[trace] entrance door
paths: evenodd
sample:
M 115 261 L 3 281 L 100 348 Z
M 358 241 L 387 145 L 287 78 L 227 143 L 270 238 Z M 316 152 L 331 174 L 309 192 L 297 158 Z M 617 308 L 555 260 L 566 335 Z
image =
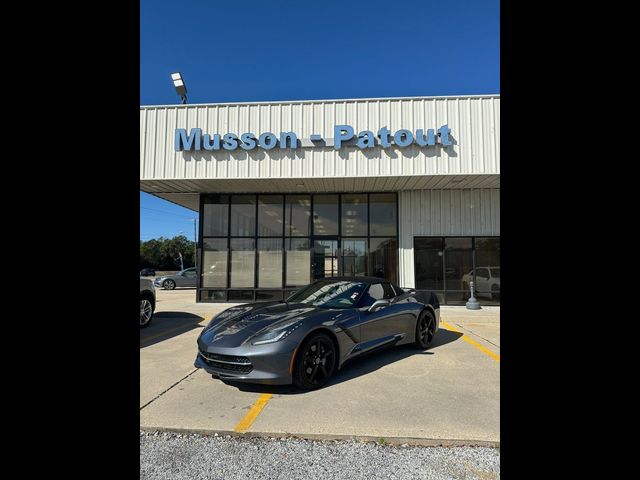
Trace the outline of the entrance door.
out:
M 338 242 L 338 238 L 324 238 L 322 239 L 315 239 L 313 243 L 313 255 L 312 266 L 313 280 L 315 280 L 339 276 L 339 264 L 338 260 L 339 256 Z

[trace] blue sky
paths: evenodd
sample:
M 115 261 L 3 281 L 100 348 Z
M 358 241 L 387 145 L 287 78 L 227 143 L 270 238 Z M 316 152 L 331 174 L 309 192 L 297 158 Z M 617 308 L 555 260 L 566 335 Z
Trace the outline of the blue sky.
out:
M 246 0 L 242 1 L 186 0 L 182 2 L 159 0 L 141 0 L 140 100 L 143 105 L 180 103 L 171 82 L 170 73 L 180 70 L 187 86 L 189 103 L 383 97 L 499 93 L 499 1 L 494 0 L 336 1 Z M 141 239 L 160 236 L 171 237 L 182 231 L 191 239 L 195 213 L 141 192 Z

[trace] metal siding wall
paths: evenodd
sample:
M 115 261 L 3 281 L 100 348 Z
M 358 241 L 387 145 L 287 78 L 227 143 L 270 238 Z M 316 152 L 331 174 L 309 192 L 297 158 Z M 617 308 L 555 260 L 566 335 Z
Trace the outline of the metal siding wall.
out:
M 443 189 L 441 190 L 416 190 L 399 192 L 399 279 L 401 287 L 415 287 L 413 244 L 414 236 L 500 236 L 500 216 L 499 189 Z
M 475 97 L 354 100 L 320 102 L 150 107 L 141 108 L 140 180 L 167 179 L 256 178 L 320 177 L 324 178 L 464 174 L 499 174 L 499 96 Z M 255 133 L 293 131 L 301 138 L 308 138 L 311 133 L 320 133 L 326 138 L 332 138 L 334 124 L 352 124 L 356 133 L 366 129 L 375 131 L 386 125 L 392 133 L 401 128 L 412 130 L 437 128 L 446 123 L 451 129 L 455 145 L 450 149 L 439 147 L 419 148 L 415 145 L 404 149 L 375 147 L 366 151 L 351 147 L 337 151 L 332 148 L 276 149 L 268 151 L 257 149 L 247 152 L 243 150 L 187 153 L 174 151 L 175 128 L 202 128 L 203 133 Z

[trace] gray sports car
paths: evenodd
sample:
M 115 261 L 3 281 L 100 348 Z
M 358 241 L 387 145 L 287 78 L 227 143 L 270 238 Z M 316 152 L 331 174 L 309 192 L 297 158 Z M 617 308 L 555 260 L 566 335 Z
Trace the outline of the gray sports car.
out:
M 402 289 L 381 278 L 365 277 L 335 277 L 319 280 L 298 290 L 284 302 L 269 302 L 248 304 L 232 307 L 214 317 L 197 338 L 198 351 L 194 365 L 223 380 L 270 384 L 294 384 L 303 389 L 315 389 L 323 386 L 346 361 L 382 347 L 412 343 L 422 350 L 428 348 L 439 327 L 440 308 L 436 296 L 432 293 L 423 294 L 419 301 L 415 291 Z

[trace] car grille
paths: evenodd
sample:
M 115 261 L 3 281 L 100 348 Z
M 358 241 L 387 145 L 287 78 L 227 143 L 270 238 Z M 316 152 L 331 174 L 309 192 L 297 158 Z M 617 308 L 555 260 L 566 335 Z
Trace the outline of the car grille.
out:
M 202 357 L 206 364 L 217 369 L 224 370 L 230 372 L 242 374 L 247 374 L 252 371 L 253 367 L 250 361 L 247 357 L 226 355 L 217 354 L 206 352 L 199 350 L 200 357 Z

